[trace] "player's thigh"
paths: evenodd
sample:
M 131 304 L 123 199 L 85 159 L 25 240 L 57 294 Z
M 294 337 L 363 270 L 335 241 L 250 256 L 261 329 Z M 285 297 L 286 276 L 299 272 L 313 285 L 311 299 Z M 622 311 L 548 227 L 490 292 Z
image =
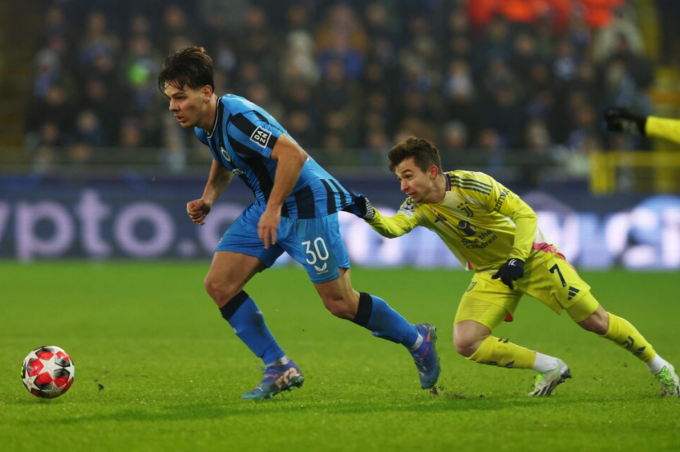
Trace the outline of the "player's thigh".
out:
M 288 254 L 305 268 L 312 282 L 316 284 L 324 283 L 340 278 L 339 269 L 348 269 L 350 265 L 349 257 L 339 230 L 338 214 L 334 214 L 322 218 L 306 219 L 296 219 L 282 218 L 279 228 L 279 243 Z
M 214 257 L 206 277 L 206 286 L 226 290 L 230 290 L 238 293 L 253 276 L 266 268 L 263 262 L 257 258 L 249 255 L 225 251 L 220 251 L 215 253 Z
M 270 246 L 268 249 L 264 249 L 264 244 L 258 235 L 258 226 L 259 220 L 263 212 L 263 207 L 257 203 L 253 203 L 247 208 L 227 230 L 224 234 L 216 249 L 216 255 L 220 252 L 226 252 L 249 256 L 255 258 L 263 263 L 266 268 L 271 267 L 277 259 L 284 251 L 280 244 Z
M 519 281 L 520 290 L 545 304 L 552 309 L 559 313 L 563 309 L 568 311 L 590 292 L 590 286 L 582 280 L 578 273 L 565 259 L 554 253 L 547 253 L 544 255 L 540 255 L 532 260 L 524 278 Z M 592 302 L 584 309 L 590 309 Z
M 352 286 L 350 276 L 350 269 L 339 268 L 338 272 L 339 274 L 338 278 L 326 282 L 318 283 L 314 283 L 315 288 L 323 300 L 336 300 L 352 298 L 355 291 Z
M 510 289 L 500 281 L 492 279 L 490 275 L 483 273 L 476 273 L 473 278 L 469 287 L 462 297 L 454 321 L 454 325 L 467 321 L 473 321 L 484 326 L 492 331 L 504 321 L 511 319 L 521 297 L 521 293 Z

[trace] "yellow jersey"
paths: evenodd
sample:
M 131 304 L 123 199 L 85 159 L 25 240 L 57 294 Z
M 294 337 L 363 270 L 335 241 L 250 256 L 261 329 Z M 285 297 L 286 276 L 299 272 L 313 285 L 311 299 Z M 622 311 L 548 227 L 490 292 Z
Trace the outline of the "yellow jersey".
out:
M 537 215 L 521 198 L 488 175 L 478 172 L 457 170 L 443 174 L 447 180 L 445 199 L 439 203 L 416 203 L 409 197 L 401 206 L 397 214 L 391 217 L 384 216 L 376 210 L 374 218 L 368 222 L 373 229 L 383 236 L 390 238 L 401 236 L 420 226 L 430 229 L 438 235 L 467 270 L 486 271 L 494 270 L 511 258 L 517 258 L 526 262 L 540 251 L 555 251 L 537 226 Z

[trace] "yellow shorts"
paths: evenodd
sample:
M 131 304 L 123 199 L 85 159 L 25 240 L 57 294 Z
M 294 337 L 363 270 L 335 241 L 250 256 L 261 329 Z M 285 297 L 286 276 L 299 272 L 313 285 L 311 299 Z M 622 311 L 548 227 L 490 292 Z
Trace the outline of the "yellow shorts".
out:
M 477 272 L 472 279 L 471 283 L 460 302 L 454 323 L 466 320 L 473 320 L 486 326 L 492 330 L 502 322 L 508 314 L 513 315 L 522 295 L 526 294 L 538 300 L 558 313 L 565 309 L 575 322 L 580 322 L 595 312 L 599 304 L 590 293 L 590 286 L 584 282 L 570 264 L 558 254 L 538 251 L 527 262 L 524 276 L 514 283 L 516 289 L 512 290 L 500 281 L 491 278 L 493 273 Z

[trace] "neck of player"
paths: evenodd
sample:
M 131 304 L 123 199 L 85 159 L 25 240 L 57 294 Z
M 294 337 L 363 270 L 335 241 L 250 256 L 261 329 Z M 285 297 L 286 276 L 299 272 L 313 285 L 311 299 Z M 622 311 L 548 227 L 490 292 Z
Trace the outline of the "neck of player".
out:
M 446 179 L 443 173 L 438 174 L 433 183 L 433 189 L 429 197 L 430 198 L 427 202 L 434 204 L 440 203 L 444 201 L 446 194 Z
M 197 126 L 202 129 L 209 135 L 214 129 L 215 122 L 217 119 L 217 97 L 214 93 L 210 99 L 205 105 L 205 106 L 201 120 L 198 122 Z

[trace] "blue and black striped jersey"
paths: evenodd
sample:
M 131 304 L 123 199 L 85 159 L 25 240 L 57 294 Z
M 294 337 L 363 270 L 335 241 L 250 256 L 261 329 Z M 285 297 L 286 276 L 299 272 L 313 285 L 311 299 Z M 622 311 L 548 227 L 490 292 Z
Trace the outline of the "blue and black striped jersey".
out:
M 271 159 L 271 153 L 279 137 L 287 132 L 268 112 L 244 98 L 233 95 L 224 95 L 217 100 L 217 116 L 214 127 L 209 136 L 203 129 L 195 128 L 195 132 L 200 141 L 209 146 L 214 159 L 241 178 L 253 192 L 257 200 L 266 203 L 273 187 L 277 165 L 277 161 Z M 286 200 L 282 210 L 283 217 L 307 219 L 327 216 L 341 210 L 352 202 L 352 194 L 314 160 L 310 156 L 303 167 L 300 175 L 290 195 Z

